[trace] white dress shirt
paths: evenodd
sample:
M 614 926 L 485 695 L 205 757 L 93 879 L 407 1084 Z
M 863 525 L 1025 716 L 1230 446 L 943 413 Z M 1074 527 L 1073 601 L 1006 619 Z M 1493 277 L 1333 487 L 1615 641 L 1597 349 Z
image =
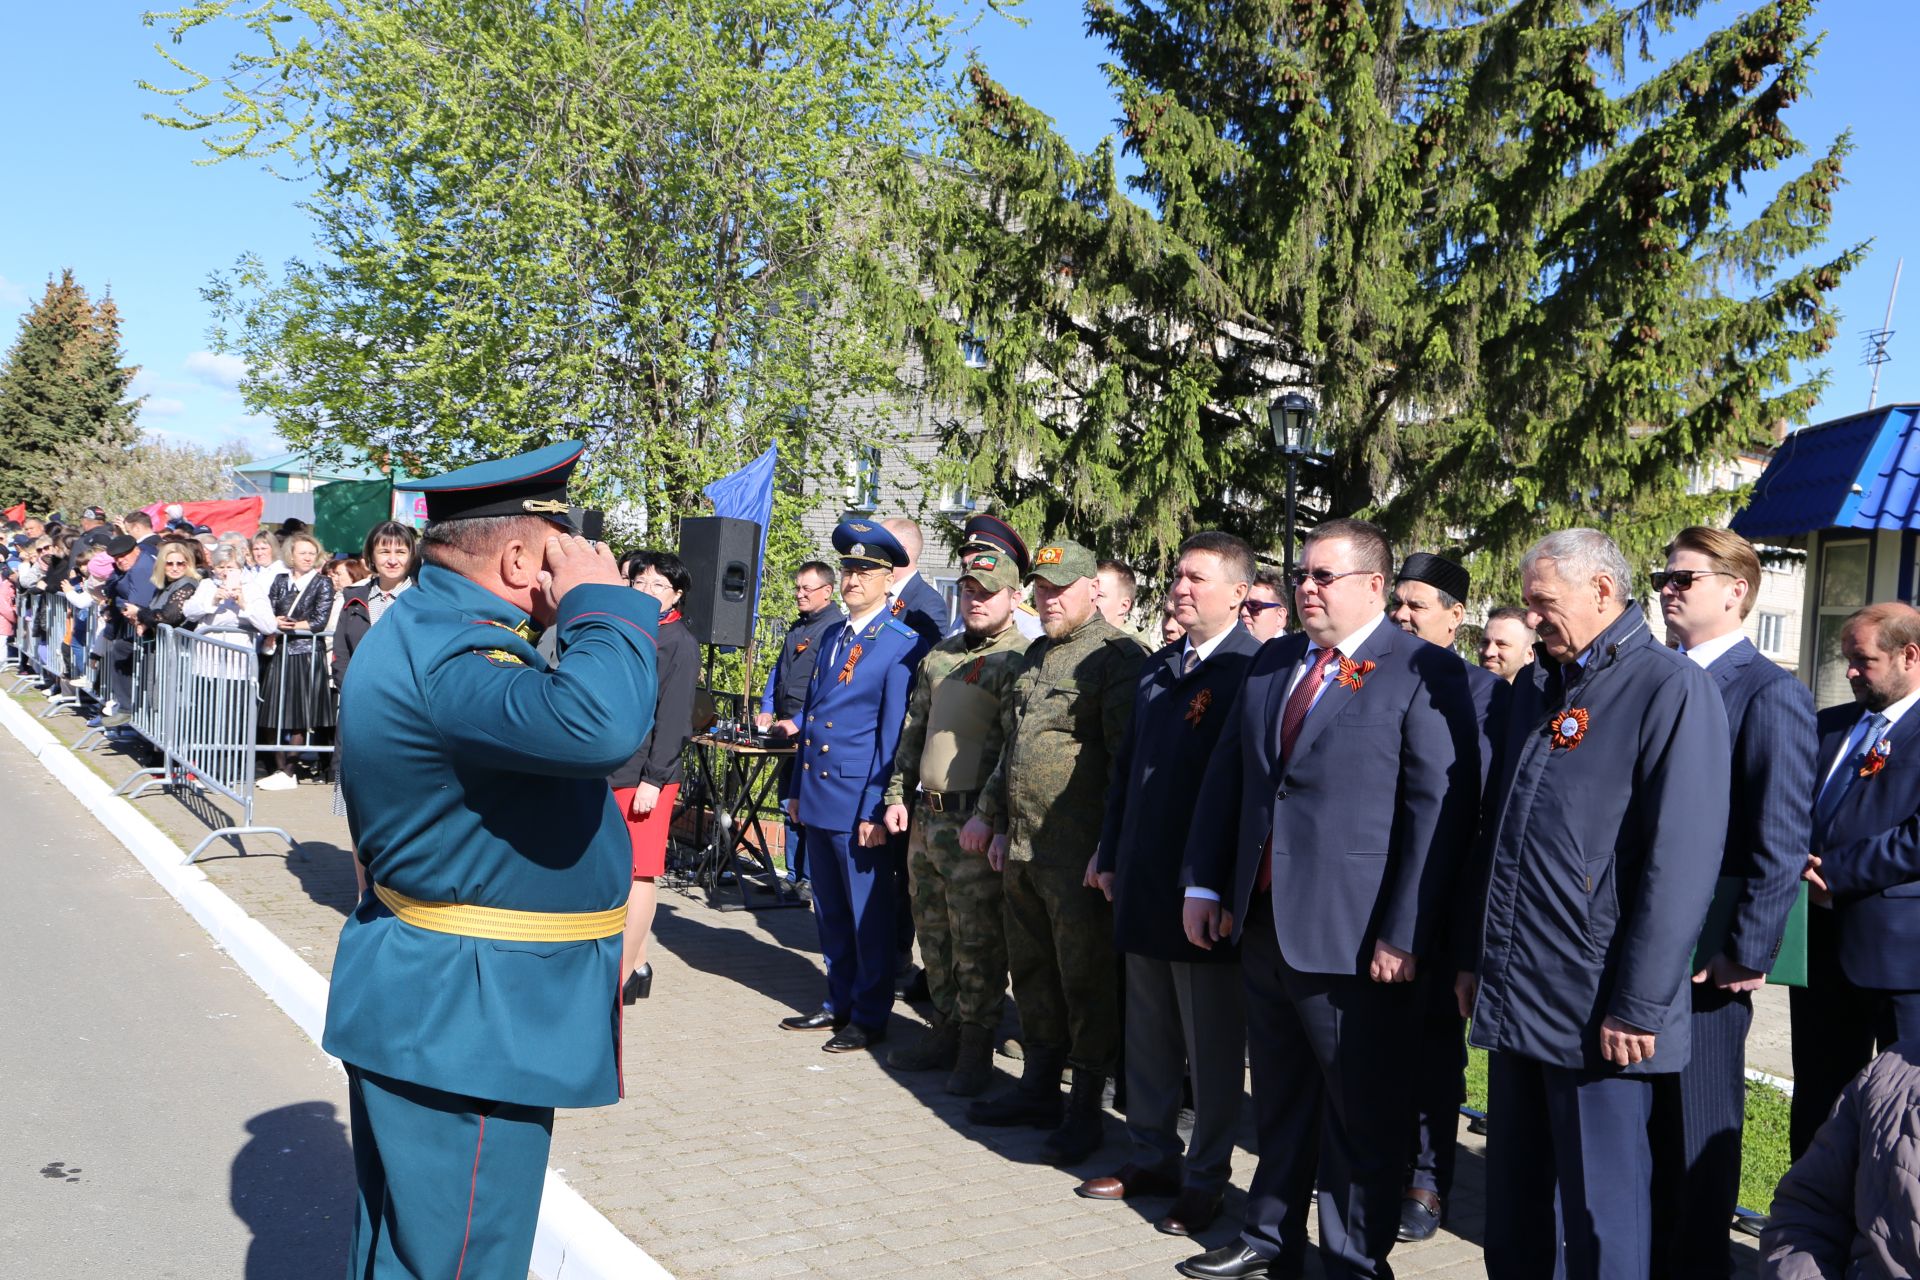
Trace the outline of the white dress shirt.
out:
M 1682 652 L 1704 669 L 1710 667 L 1712 663 L 1736 646 L 1745 638 L 1744 631 L 1736 629 L 1721 636 L 1700 643 L 1696 645 L 1684 647 Z

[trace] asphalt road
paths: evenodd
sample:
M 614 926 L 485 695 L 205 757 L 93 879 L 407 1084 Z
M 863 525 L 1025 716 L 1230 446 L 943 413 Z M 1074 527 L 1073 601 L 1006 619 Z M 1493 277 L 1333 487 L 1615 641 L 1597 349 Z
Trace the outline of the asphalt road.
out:
M 0 732 L 0 875 L 6 907 L 0 942 L 0 1273 L 36 1277 L 245 1277 L 249 1280 L 335 1280 L 344 1273 L 353 1188 L 344 1077 L 104 830 L 6 734 Z

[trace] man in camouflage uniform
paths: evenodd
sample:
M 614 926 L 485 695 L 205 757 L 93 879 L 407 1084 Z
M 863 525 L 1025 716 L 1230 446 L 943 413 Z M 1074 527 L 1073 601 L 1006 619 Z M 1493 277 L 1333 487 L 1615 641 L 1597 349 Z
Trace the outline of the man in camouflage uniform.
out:
M 889 1064 L 901 1070 L 951 1069 L 946 1091 L 963 1097 L 981 1093 L 990 1079 L 993 1036 L 1003 1005 L 1007 971 L 1001 877 L 981 854 L 962 851 L 959 834 L 987 775 L 998 760 L 1003 739 L 999 708 L 1019 672 L 1028 642 L 1011 621 L 1020 581 L 1020 566 L 1007 551 L 985 550 L 968 554 L 959 586 L 963 631 L 942 641 L 924 658 L 917 674 L 886 800 L 886 826 L 894 833 L 909 831 L 909 802 L 915 803 L 908 848 L 912 910 L 934 1012 L 932 1030 L 917 1043 L 890 1053 Z
M 1144 652 L 1136 641 L 1099 615 L 1095 599 L 1097 564 L 1090 551 L 1072 542 L 1057 542 L 1036 551 L 1031 578 L 1046 635 L 1030 647 L 1011 695 L 1001 702 L 1004 747 L 960 842 L 969 851 L 985 849 L 992 866 L 1002 869 L 1009 968 L 1021 1022 L 1026 1067 L 1019 1086 L 999 1098 L 974 1103 L 968 1119 L 982 1125 L 1054 1127 L 1042 1151 L 1056 1165 L 1085 1161 L 1101 1144 L 1103 1088 L 1119 1057 L 1119 1023 L 1111 906 L 1100 891 L 1084 884 L 1085 870 L 1099 838 L 1113 763 L 1125 733 Z M 1072 1066 L 1072 1091 L 1063 1108 L 1058 1081 L 1063 1063 Z

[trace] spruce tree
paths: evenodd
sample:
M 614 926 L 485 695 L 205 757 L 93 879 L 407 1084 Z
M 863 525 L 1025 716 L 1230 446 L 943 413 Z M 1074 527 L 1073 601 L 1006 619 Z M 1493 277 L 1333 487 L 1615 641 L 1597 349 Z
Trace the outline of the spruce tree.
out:
M 1776 422 L 1804 420 L 1821 382 L 1794 369 L 1827 350 L 1835 329 L 1826 298 L 1859 250 L 1819 257 L 1847 139 L 1782 178 L 1772 175 L 1804 150 L 1783 119 L 1811 72 L 1810 0 L 1766 2 L 1664 64 L 1648 48 L 1709 0 L 1178 0 L 1088 0 L 1088 30 L 1106 41 L 1123 114 L 1119 144 L 1142 168 L 1130 194 L 1117 175 L 1112 142 L 1081 155 L 977 65 L 958 130 L 979 198 L 950 212 L 922 263 L 935 286 L 917 321 L 936 387 L 977 411 L 973 477 L 1036 527 L 1072 529 L 1111 552 L 1153 559 L 1195 526 L 1227 526 L 1278 550 L 1284 465 L 1268 436 L 1266 405 L 1289 389 L 1315 399 L 1326 453 L 1308 472 L 1312 508 L 1381 519 L 1406 548 L 1465 545 L 1488 587 L 1509 583 L 1514 552 L 1546 528 L 1597 523 L 1644 562 L 1678 523 L 1723 513 L 1729 495 L 1688 493 L 1701 470 L 1744 449 L 1764 447 Z M 966 329 L 986 345 L 987 368 L 971 368 L 950 353 Z
M 35 511 L 46 512 L 63 474 L 132 445 L 138 439 L 137 404 L 125 398 L 136 368 L 123 364 L 118 311 L 110 296 L 94 305 L 69 268 L 49 281 L 42 297 L 22 319 L 19 334 L 0 365 L 0 500 L 10 505 L 23 500 Z

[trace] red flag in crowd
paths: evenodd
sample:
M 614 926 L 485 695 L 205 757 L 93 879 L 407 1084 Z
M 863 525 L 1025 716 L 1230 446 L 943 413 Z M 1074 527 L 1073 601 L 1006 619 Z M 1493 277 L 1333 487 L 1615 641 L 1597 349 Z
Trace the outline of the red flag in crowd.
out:
M 180 517 L 196 525 L 206 525 L 215 536 L 236 531 L 250 536 L 258 529 L 264 505 L 262 496 L 235 499 L 188 502 L 179 504 L 155 503 L 144 509 L 157 529 L 163 529 L 168 519 L 167 506 L 178 505 L 181 510 Z
M 4 515 L 7 520 L 16 524 L 24 522 L 27 516 L 27 505 L 23 502 L 5 510 Z

